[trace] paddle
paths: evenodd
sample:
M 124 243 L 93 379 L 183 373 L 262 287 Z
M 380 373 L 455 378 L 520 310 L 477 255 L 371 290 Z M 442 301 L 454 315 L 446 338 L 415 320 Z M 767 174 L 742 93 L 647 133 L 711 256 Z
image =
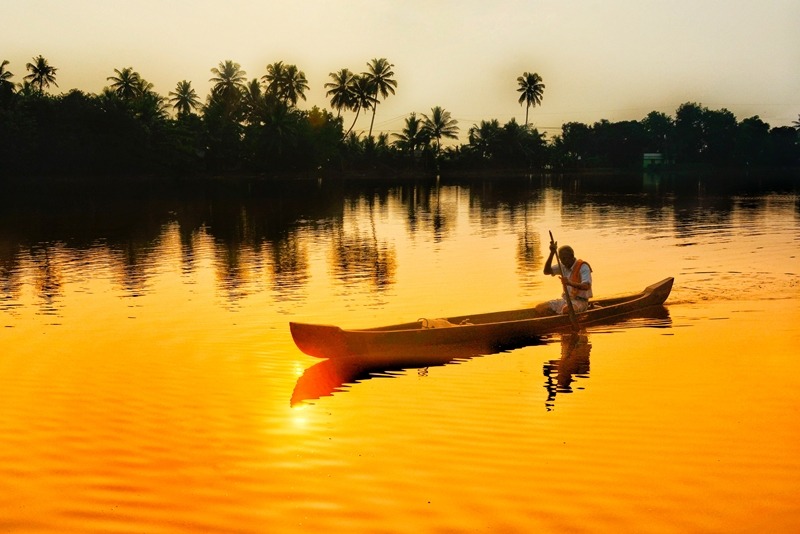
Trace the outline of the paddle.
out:
M 580 328 L 572 303 L 567 284 L 564 278 L 560 259 L 557 249 L 555 255 L 559 269 L 560 276 L 561 276 L 565 299 L 567 305 L 569 317 L 574 331 L 579 332 Z M 552 246 L 556 244 L 553 237 L 552 231 L 549 231 Z

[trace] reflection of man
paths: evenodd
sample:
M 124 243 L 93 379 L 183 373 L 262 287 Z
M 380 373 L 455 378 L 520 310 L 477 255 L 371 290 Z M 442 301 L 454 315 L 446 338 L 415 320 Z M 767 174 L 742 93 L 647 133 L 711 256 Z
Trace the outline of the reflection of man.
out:
M 556 393 L 570 393 L 574 390 L 571 385 L 577 378 L 588 378 L 590 367 L 590 358 L 591 344 L 588 337 L 584 335 L 566 335 L 561 337 L 561 358 L 557 360 L 551 360 L 545 363 L 543 369 L 546 378 L 545 387 L 549 393 L 545 403 L 549 410 L 553 409 Z
M 592 270 L 589 264 L 582 260 L 575 258 L 573 249 L 569 246 L 563 246 L 557 249 L 555 243 L 551 243 L 549 256 L 545 263 L 544 274 L 554 276 L 559 275 L 563 285 L 569 293 L 573 308 L 576 313 L 584 312 L 588 307 L 588 300 L 593 296 L 592 289 L 592 279 L 591 274 Z M 567 313 L 566 295 L 562 293 L 562 297 L 548 302 L 548 306 L 551 311 L 560 314 Z M 552 262 L 557 252 L 561 263 L 561 270 L 559 271 L 558 264 L 553 265 Z

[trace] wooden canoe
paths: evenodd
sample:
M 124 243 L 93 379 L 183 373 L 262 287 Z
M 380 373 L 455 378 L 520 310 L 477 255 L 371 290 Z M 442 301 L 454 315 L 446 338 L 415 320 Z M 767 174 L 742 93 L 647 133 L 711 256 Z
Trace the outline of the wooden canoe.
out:
M 304 353 L 318 358 L 367 357 L 391 358 L 413 356 L 434 355 L 454 346 L 473 353 L 493 353 L 506 346 L 525 345 L 547 334 L 568 331 L 572 327 L 568 315 L 540 315 L 534 307 L 516 310 L 457 316 L 440 319 L 420 320 L 413 322 L 366 329 L 343 329 L 337 326 L 290 322 L 290 331 L 297 346 Z M 588 310 L 577 315 L 580 325 L 591 325 L 638 313 L 650 307 L 662 305 L 670 294 L 674 279 L 670 277 L 651 285 L 634 295 L 592 300 Z
M 562 354 L 557 373 L 557 383 L 571 379 L 571 373 L 567 379 L 563 372 L 572 373 L 578 350 L 588 350 L 589 344 L 585 333 L 562 332 L 530 339 L 515 345 L 498 345 L 495 351 L 472 352 L 467 348 L 451 345 L 429 354 L 410 353 L 404 356 L 384 357 L 375 356 L 365 357 L 355 356 L 321 359 L 306 369 L 298 379 L 290 399 L 290 405 L 294 406 L 342 391 L 357 383 L 379 377 L 386 378 L 396 377 L 401 371 L 464 363 L 474 358 L 491 355 L 496 352 L 517 349 L 524 346 L 541 345 L 555 341 L 562 343 Z M 647 328 L 664 328 L 671 324 L 669 312 L 662 304 L 641 309 L 635 313 L 614 317 L 603 321 L 599 330 L 610 334 L 614 329 Z M 545 376 L 549 376 L 548 369 L 552 369 L 553 361 L 545 364 Z

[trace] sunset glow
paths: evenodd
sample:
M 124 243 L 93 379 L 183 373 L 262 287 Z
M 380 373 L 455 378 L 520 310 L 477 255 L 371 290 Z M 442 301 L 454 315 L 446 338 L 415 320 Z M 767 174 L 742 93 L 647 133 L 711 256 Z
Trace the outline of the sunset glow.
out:
M 125 3 L 84 0 L 54 3 L 43 0 L 27 0 L 4 5 L 0 50 L 19 83 L 31 58 L 42 53 L 58 70 L 56 93 L 76 88 L 86 92 L 99 93 L 117 68 L 133 67 L 164 96 L 181 80 L 189 80 L 203 99 L 210 88 L 210 69 L 228 58 L 241 64 L 249 79 L 264 76 L 266 65 L 279 61 L 295 64 L 306 73 L 310 89 L 302 107 L 330 108 L 323 86 L 329 74 L 345 67 L 360 73 L 372 57 L 387 57 L 395 67 L 398 91 L 379 105 L 376 121 L 377 131 L 398 132 L 409 113 L 428 113 L 433 106 L 443 106 L 459 121 L 463 141 L 470 126 L 489 119 L 525 121 L 525 108 L 517 104 L 516 79 L 524 70 L 540 73 L 546 86 L 542 103 L 531 111 L 531 123 L 552 137 L 565 122 L 640 120 L 652 110 L 672 115 L 682 102 L 698 102 L 713 109 L 729 108 L 740 120 L 757 114 L 773 127 L 790 125 L 800 110 L 800 80 L 796 52 L 800 47 L 796 23 L 800 18 L 800 4 L 790 0 L 747 1 L 591 2 L 512 1 L 496 2 L 386 2 L 314 0 L 302 3 L 234 1 L 224 3 L 140 1 Z M 366 116 L 357 126 L 368 130 Z

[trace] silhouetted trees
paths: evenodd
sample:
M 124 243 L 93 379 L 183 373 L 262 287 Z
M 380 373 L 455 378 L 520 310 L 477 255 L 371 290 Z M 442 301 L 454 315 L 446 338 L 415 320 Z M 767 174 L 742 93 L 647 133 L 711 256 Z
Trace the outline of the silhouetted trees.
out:
M 373 95 L 373 89 L 369 79 L 364 74 L 353 77 L 350 89 L 350 109 L 356 112 L 353 122 L 345 135 L 349 135 L 352 131 L 358 119 L 361 110 L 368 110 L 374 108 L 378 101 Z
M 175 91 L 169 92 L 169 101 L 173 108 L 177 112 L 178 117 L 187 116 L 200 107 L 201 103 L 196 92 L 192 87 L 189 81 L 183 80 L 177 84 Z
M 401 133 L 392 135 L 397 139 L 393 145 L 407 155 L 412 164 L 416 162 L 418 155 L 418 150 L 422 150 L 430 144 L 430 132 L 424 128 L 424 123 L 412 112 L 405 120 L 405 125 Z
M 386 58 L 374 58 L 368 64 L 368 71 L 362 74 L 372 91 L 372 95 L 374 99 L 372 106 L 373 112 L 368 136 L 371 138 L 377 106 L 380 101 L 379 96 L 385 99 L 391 94 L 395 94 L 395 89 L 397 86 L 397 81 L 393 78 L 394 73 L 391 69 L 395 66 L 388 62 Z
M 423 114 L 423 123 L 422 130 L 428 139 L 436 139 L 436 144 L 435 148 L 437 157 L 441 149 L 441 138 L 457 139 L 459 129 L 457 125 L 458 121 L 452 118 L 450 113 L 439 106 L 432 108 L 430 116 Z
M 238 63 L 227 59 L 211 69 L 211 90 L 203 102 L 188 80 L 182 80 L 163 98 L 134 67 L 115 68 L 108 85 L 97 95 L 74 90 L 54 96 L 45 90 L 56 85 L 56 70 L 41 54 L 26 65 L 28 74 L 16 85 L 7 60 L 0 63 L 0 177 L 39 175 L 111 176 L 148 174 L 315 171 L 319 169 L 340 170 L 460 168 L 464 169 L 641 170 L 643 153 L 660 153 L 663 168 L 696 169 L 787 167 L 800 165 L 800 117 L 790 126 L 773 128 L 756 115 L 740 121 L 727 109 L 713 110 L 691 101 L 680 105 L 673 116 L 654 111 L 639 121 L 599 121 L 591 125 L 573 121 L 563 125 L 561 133 L 549 139 L 527 123 L 529 108 L 541 104 L 544 86 L 540 75 L 526 72 L 516 80 L 520 103 L 526 106 L 526 125 L 520 125 L 513 119 L 502 125 L 497 119 L 484 120 L 469 128 L 466 143 L 444 145 L 443 140 L 459 138 L 457 122 L 442 106 L 432 106 L 430 115 L 409 112 L 401 133 L 372 135 L 377 105 L 397 89 L 393 66 L 385 57 L 368 61 L 366 71 L 358 75 L 346 68 L 331 73 L 325 88 L 332 110 L 298 108 L 310 86 L 302 69 L 280 61 L 267 65 L 263 76 L 250 79 Z M 367 136 L 352 131 L 362 111 L 373 111 Z M 356 113 L 352 123 L 345 131 L 341 111 Z
M 678 169 L 711 169 L 797 166 L 800 162 L 800 137 L 793 127 L 772 128 L 757 116 L 738 121 L 728 109 L 712 110 L 691 101 L 678 106 L 674 119 L 660 112 L 652 112 L 640 121 L 625 121 L 614 123 L 603 120 L 591 126 L 576 122 L 564 124 L 561 134 L 552 141 L 552 161 L 556 167 L 570 169 L 612 168 L 619 169 L 641 169 L 643 152 L 655 152 L 663 155 L 664 167 Z
M 58 86 L 55 80 L 57 68 L 51 66 L 43 56 L 39 55 L 33 59 L 33 63 L 26 63 L 26 69 L 31 73 L 25 77 L 25 80 L 38 87 L 38 90 L 41 92 L 52 84 Z
M 304 73 L 298 69 L 295 65 L 285 65 L 280 61 L 267 66 L 267 74 L 261 78 L 266 82 L 266 93 L 270 94 L 288 106 L 296 106 L 299 99 L 306 100 L 305 91 L 308 90 L 308 84 Z
M 343 68 L 336 72 L 331 72 L 329 75 L 332 80 L 324 85 L 327 90 L 325 95 L 331 98 L 331 107 L 337 111 L 337 117 L 340 116 L 342 109 L 348 110 L 352 108 L 354 99 L 353 92 L 353 83 L 355 76 L 349 69 Z
M 14 92 L 15 87 L 11 79 L 15 75 L 6 69 L 6 66 L 10 64 L 8 60 L 3 60 L 0 64 L 0 104 L 5 103 L 11 96 Z
M 473 166 L 480 168 L 500 168 L 539 169 L 552 165 L 550 149 L 546 145 L 543 134 L 538 133 L 538 129 L 521 126 L 513 119 L 501 127 L 498 120 L 483 121 L 478 125 L 474 125 L 469 130 L 468 137 L 469 143 L 462 148 L 461 159 Z

